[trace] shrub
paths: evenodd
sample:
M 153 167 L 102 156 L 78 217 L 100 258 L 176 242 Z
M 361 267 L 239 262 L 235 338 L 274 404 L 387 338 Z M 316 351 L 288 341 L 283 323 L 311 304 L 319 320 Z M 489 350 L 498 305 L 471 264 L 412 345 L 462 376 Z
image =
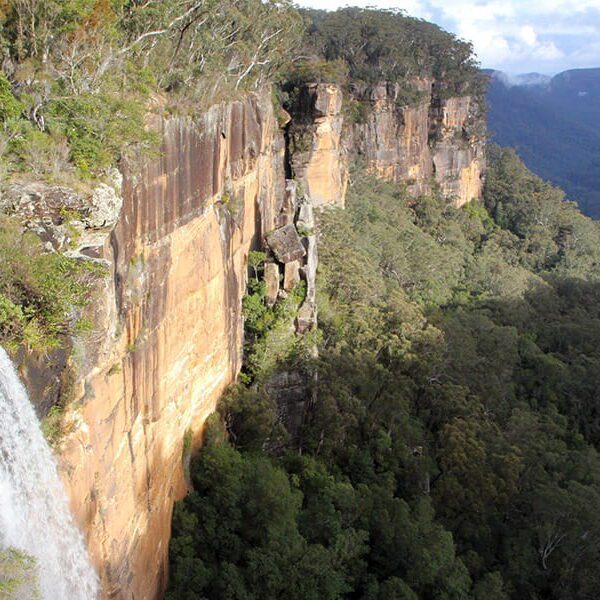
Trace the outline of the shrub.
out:
M 0 73 L 0 120 L 4 123 L 10 119 L 16 118 L 20 115 L 22 108 L 21 103 L 17 100 L 13 94 L 11 85 L 4 73 Z
M 0 216 L 0 255 L 3 259 L 0 265 L 0 341 L 14 349 L 21 344 L 32 350 L 43 351 L 59 346 L 61 335 L 76 332 L 80 320 L 76 316 L 77 309 L 86 305 L 90 300 L 90 291 L 93 280 L 103 271 L 96 264 L 73 259 L 54 252 L 45 252 L 40 239 L 32 233 L 23 233 L 15 220 L 5 216 Z
M 342 60 L 332 60 L 330 61 L 319 59 L 294 63 L 286 74 L 286 83 L 293 87 L 299 86 L 309 83 L 333 83 L 342 84 L 346 83 L 348 76 L 348 65 Z
M 31 556 L 13 547 L 0 549 L 0 598 L 5 599 L 30 598 L 34 599 L 39 598 L 39 593 L 37 577 L 36 560 Z

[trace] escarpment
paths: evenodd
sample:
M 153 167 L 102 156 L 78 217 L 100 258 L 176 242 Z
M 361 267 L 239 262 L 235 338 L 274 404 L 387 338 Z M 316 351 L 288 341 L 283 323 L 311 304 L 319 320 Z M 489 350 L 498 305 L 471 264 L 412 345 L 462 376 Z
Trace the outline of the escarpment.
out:
M 227 386 L 234 382 L 241 368 L 243 339 L 242 299 L 246 290 L 248 253 L 252 249 L 268 249 L 271 255 L 264 270 L 269 302 L 289 292 L 301 278 L 306 282 L 306 295 L 298 310 L 294 329 L 300 334 L 315 327 L 317 311 L 315 285 L 317 250 L 312 206 L 344 205 L 350 161 L 361 159 L 381 177 L 406 184 L 414 194 L 425 193 L 437 182 L 444 194 L 459 205 L 479 196 L 483 159 L 482 141 L 468 132 L 475 120 L 472 98 L 462 97 L 430 102 L 431 80 L 421 81 L 422 101 L 410 107 L 398 107 L 400 89 L 396 84 L 354 89 L 351 95 L 334 84 L 307 84 L 301 91 L 285 137 L 277 122 L 269 93 L 247 94 L 242 100 L 217 105 L 195 118 L 157 118 L 154 127 L 163 139 L 159 154 L 141 168 L 125 163 L 112 184 L 97 187 L 90 202 L 68 190 L 39 184 L 15 185 L 3 200 L 51 245 L 102 264 L 106 268 L 88 312 L 94 327 L 89 335 L 74 339 L 68 358 L 60 353 L 56 368 L 48 370 L 54 385 L 40 385 L 40 366 L 30 362 L 29 379 L 44 408 L 53 402 L 41 392 L 63 398 L 65 434 L 57 451 L 75 519 L 83 531 L 106 598 L 159 598 L 166 585 L 172 504 L 186 493 L 183 460 L 191 431 L 199 444 L 203 424 Z M 296 372 L 276 375 L 268 385 L 270 392 L 290 405 L 282 408 L 297 425 L 301 420 L 305 384 Z M 56 217 L 59 206 L 67 206 L 74 218 Z
M 404 108 L 395 105 L 398 86 L 380 85 L 348 98 L 337 85 L 315 84 L 304 87 L 288 133 L 288 151 L 268 94 L 248 94 L 243 100 L 217 105 L 195 118 L 170 118 L 154 123 L 162 138 L 161 150 L 140 170 L 126 164 L 112 186 L 99 187 L 88 207 L 68 190 L 40 185 L 15 186 L 4 200 L 50 243 L 104 264 L 106 269 L 89 312 L 94 325 L 91 335 L 75 339 L 66 365 L 60 356 L 60 384 L 46 388 L 68 402 L 64 437 L 57 452 L 76 521 L 83 530 L 107 598 L 158 598 L 166 583 L 171 515 L 174 501 L 186 492 L 183 470 L 184 440 L 191 430 L 198 438 L 203 424 L 226 387 L 234 381 L 241 367 L 243 336 L 242 298 L 246 289 L 248 251 L 254 248 L 270 248 L 274 259 L 264 271 L 272 302 L 292 288 L 301 277 L 307 282 L 306 297 L 298 311 L 295 330 L 301 333 L 315 326 L 317 309 L 315 291 L 316 249 L 312 205 L 344 205 L 349 162 L 360 157 L 381 177 L 408 184 L 414 194 L 428 192 L 434 180 L 458 204 L 478 196 L 483 161 L 481 143 L 464 138 L 471 114 L 471 100 L 467 97 Z M 275 397 L 293 398 L 292 388 L 305 389 L 293 372 L 269 383 Z M 78 218 L 67 224 L 53 218 L 58 197 Z M 32 386 L 39 390 L 39 365 L 29 373 Z M 298 182 L 286 180 L 286 163 Z M 361 119 L 349 115 L 364 105 Z M 297 421 L 298 408 L 289 407 Z
M 420 78 L 411 83 L 412 98 L 407 99 L 405 89 L 401 83 L 383 83 L 376 85 L 352 84 L 344 90 L 338 85 L 323 83 L 306 84 L 298 91 L 292 110 L 294 118 L 289 126 L 290 146 L 296 150 L 292 163 L 293 173 L 304 185 L 317 204 L 342 204 L 348 177 L 348 163 L 359 160 L 379 177 L 406 185 L 413 195 L 430 193 L 437 185 L 443 195 L 457 206 L 481 197 L 483 176 L 485 169 L 485 123 L 480 99 L 469 95 L 447 97 L 442 86 L 431 78 Z
M 186 492 L 182 464 L 184 441 L 190 430 L 198 435 L 224 389 L 234 380 L 240 368 L 243 331 L 241 300 L 246 288 L 247 257 L 250 248 L 259 246 L 262 234 L 279 226 L 281 211 L 285 212 L 284 141 L 273 114 L 270 96 L 251 94 L 240 101 L 218 105 L 194 119 L 180 118 L 165 119 L 156 124 L 163 139 L 160 154 L 139 171 L 123 168 L 122 205 L 108 231 L 84 226 L 80 251 L 106 263 L 107 269 L 90 312 L 94 324 L 92 334 L 75 342 L 69 365 L 72 381 L 66 434 L 58 450 L 60 465 L 76 521 L 83 530 L 107 598 L 158 598 L 165 587 L 172 504 Z
M 27 28 L 15 5 L 4 11 L 7 38 L 0 84 L 0 127 L 4 177 L 0 187 L 0 213 L 9 234 L 3 248 L 8 264 L 0 291 L 0 340 L 11 352 L 40 416 L 52 416 L 48 442 L 53 444 L 74 515 L 99 574 L 103 598 L 155 600 L 166 590 L 173 503 L 186 494 L 191 450 L 200 446 L 205 422 L 230 383 L 261 384 L 291 439 L 300 438 L 308 404 L 315 404 L 317 342 L 317 301 L 318 228 L 314 208 L 345 205 L 352 166 L 357 162 L 379 177 L 405 186 L 413 196 L 439 192 L 458 206 L 480 196 L 485 167 L 483 122 L 477 71 L 470 46 L 434 26 L 396 12 L 355 9 L 300 15 L 290 3 L 256 1 L 223 5 L 217 12 L 201 4 L 169 3 L 80 3 L 71 11 L 58 2 L 51 20 L 38 2 Z M 300 347 L 304 355 L 287 370 L 281 356 Z M 269 365 L 261 382 L 251 346 Z M 37 44 L 36 21 L 53 23 Z

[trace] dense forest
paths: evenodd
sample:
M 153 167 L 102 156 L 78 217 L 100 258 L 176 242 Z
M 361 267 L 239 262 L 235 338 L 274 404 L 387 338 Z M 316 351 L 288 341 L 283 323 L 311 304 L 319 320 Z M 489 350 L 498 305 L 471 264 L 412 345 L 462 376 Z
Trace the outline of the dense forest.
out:
M 330 64 L 337 63 L 346 69 L 348 78 L 354 82 L 377 83 L 381 81 L 399 81 L 410 82 L 413 78 L 431 77 L 451 87 L 454 92 L 465 92 L 472 84 L 484 81 L 478 75 L 478 65 L 474 57 L 471 43 L 459 39 L 432 23 L 407 16 L 403 11 L 381 10 L 363 10 L 355 8 L 344 8 L 334 12 L 318 11 L 305 11 L 310 19 L 303 41 L 303 50 L 311 59 L 320 58 Z
M 408 599 L 597 598 L 600 590 L 597 562 L 600 557 L 600 480 L 598 395 L 600 315 L 600 232 L 597 225 L 562 200 L 563 193 L 529 172 L 511 150 L 493 150 L 484 201 L 456 209 L 434 195 L 413 200 L 396 186 L 376 180 L 359 169 L 354 170 L 346 211 L 329 210 L 320 218 L 320 327 L 317 358 L 305 358 L 318 374 L 302 429 L 292 434 L 283 430 L 277 407 L 265 392 L 271 369 L 297 369 L 301 353 L 295 344 L 275 368 L 267 360 L 264 373 L 256 370 L 252 385 L 233 389 L 208 427 L 205 444 L 191 464 L 192 491 L 176 509 L 171 549 L 172 577 L 168 598 L 339 598 Z M 257 336 L 256 306 L 251 306 L 252 339 L 265 339 L 279 317 L 262 315 L 263 333 Z

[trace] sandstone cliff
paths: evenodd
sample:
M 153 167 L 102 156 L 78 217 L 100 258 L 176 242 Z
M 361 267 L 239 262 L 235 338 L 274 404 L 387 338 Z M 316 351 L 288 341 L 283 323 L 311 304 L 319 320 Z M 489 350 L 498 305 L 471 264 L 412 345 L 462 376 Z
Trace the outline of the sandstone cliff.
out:
M 293 117 L 289 130 L 291 168 L 295 177 L 302 183 L 307 194 L 316 206 L 331 204 L 343 206 L 344 202 L 348 176 L 344 150 L 342 146 L 343 112 L 343 95 L 339 86 L 323 84 L 313 84 L 303 87 L 300 91 L 296 105 L 292 107 Z
M 349 161 L 360 156 L 378 175 L 407 184 L 414 194 L 427 192 L 436 181 L 444 193 L 459 205 L 479 195 L 483 158 L 483 142 L 469 131 L 477 117 L 469 96 L 433 102 L 432 81 L 419 82 L 424 100 L 409 108 L 398 108 L 399 86 L 384 85 L 354 90 L 349 98 L 335 85 L 315 84 L 302 89 L 289 131 L 287 149 L 268 94 L 249 95 L 243 100 L 215 106 L 196 119 L 174 118 L 155 122 L 163 140 L 160 155 L 141 169 L 125 166 L 112 186 L 98 187 L 89 206 L 66 190 L 33 185 L 18 187 L 4 199 L 13 212 L 36 216 L 35 229 L 52 243 L 107 265 L 107 275 L 99 282 L 97 297 L 90 312 L 95 326 L 90 337 L 76 340 L 65 368 L 65 355 L 58 356 L 56 370 L 45 369 L 61 384 L 39 386 L 39 365 L 30 366 L 28 380 L 47 407 L 42 388 L 68 397 L 67 433 L 59 449 L 60 464 L 76 520 L 83 530 L 107 598 L 150 599 L 159 597 L 166 583 L 171 515 L 174 501 L 186 492 L 183 468 L 184 440 L 192 430 L 197 440 L 206 417 L 214 410 L 218 398 L 239 373 L 243 335 L 241 303 L 246 287 L 248 251 L 267 243 L 274 255 L 268 262 L 273 303 L 283 279 L 283 293 L 301 277 L 307 282 L 307 296 L 296 319 L 297 332 L 308 330 L 316 323 L 315 273 L 317 248 L 311 205 L 344 205 Z M 70 239 L 70 226 L 57 224 L 51 215 L 57 198 L 81 216 L 77 240 Z M 278 256 L 276 231 L 298 246 L 294 222 L 302 233 L 302 245 L 295 254 Z M 304 385 L 288 372 L 286 380 L 269 382 L 275 396 L 290 397 L 290 389 Z M 348 101 L 366 110 L 351 119 Z M 286 167 L 300 185 L 286 180 Z
M 480 102 L 469 96 L 445 98 L 438 85 L 432 79 L 420 79 L 413 81 L 418 97 L 407 103 L 400 84 L 383 83 L 376 86 L 354 85 L 344 93 L 339 86 L 328 84 L 309 84 L 300 89 L 292 108 L 293 120 L 289 127 L 290 146 L 294 150 L 292 164 L 293 173 L 317 203 L 343 205 L 349 162 L 358 159 L 379 176 L 403 184 L 415 195 L 427 193 L 437 185 L 444 196 L 459 206 L 481 196 L 484 169 L 485 125 Z
M 168 546 L 173 502 L 185 492 L 182 459 L 187 430 L 198 433 L 223 391 L 235 378 L 240 368 L 243 322 L 240 303 L 246 287 L 247 257 L 250 247 L 259 245 L 262 234 L 278 225 L 284 205 L 284 140 L 274 117 L 270 96 L 249 95 L 244 101 L 215 106 L 198 119 L 170 119 L 158 123 L 163 139 L 161 154 L 139 172 L 124 170 L 122 202 L 111 231 L 86 227 L 80 251 L 105 261 L 109 269 L 93 306 L 94 334 L 75 345 L 70 361 L 75 382 L 67 419 L 70 431 L 59 448 L 60 465 L 72 502 L 73 512 L 87 539 L 91 556 L 99 571 L 106 598 L 151 599 L 159 596 L 166 582 Z

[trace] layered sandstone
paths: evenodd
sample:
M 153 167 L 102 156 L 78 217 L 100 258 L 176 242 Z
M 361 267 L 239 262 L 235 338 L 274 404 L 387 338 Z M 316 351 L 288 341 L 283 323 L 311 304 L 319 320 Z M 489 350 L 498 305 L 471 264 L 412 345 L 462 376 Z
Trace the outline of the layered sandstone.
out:
M 436 181 L 439 185 L 442 193 L 447 197 L 452 198 L 458 207 L 474 199 L 481 197 L 483 172 L 485 167 L 485 138 L 477 134 L 478 107 L 471 96 L 462 97 L 452 97 L 444 101 L 440 101 L 433 107 L 432 118 L 435 140 L 432 157 Z
M 123 181 L 95 190 L 89 215 L 66 190 L 32 187 L 7 198 L 16 212 L 24 214 L 32 207 L 36 230 L 54 247 L 71 247 L 70 227 L 41 210 L 52 210 L 55 193 L 60 206 L 72 201 L 74 213 L 82 213 L 81 237 L 72 251 L 107 265 L 107 275 L 100 281 L 90 312 L 95 324 L 94 334 L 75 341 L 66 369 L 63 354 L 56 360 L 63 377 L 54 387 L 38 386 L 40 393 L 64 394 L 69 399 L 68 432 L 58 454 L 76 520 L 83 530 L 102 581 L 104 597 L 149 600 L 159 597 L 166 583 L 168 546 L 173 502 L 186 492 L 182 465 L 186 432 L 193 431 L 198 442 L 202 425 L 240 369 L 243 321 L 241 301 L 246 288 L 247 256 L 251 247 L 259 247 L 269 231 L 292 229 L 302 237 L 302 250 L 269 267 L 273 273 L 270 296 L 273 303 L 303 278 L 308 292 L 296 318 L 296 331 L 303 332 L 315 326 L 317 312 L 315 290 L 317 251 L 312 206 L 344 205 L 350 160 L 359 157 L 378 175 L 407 185 L 416 194 L 429 192 L 434 180 L 458 205 L 480 195 L 483 147 L 475 131 L 476 108 L 469 96 L 436 101 L 431 80 L 417 82 L 422 101 L 403 107 L 400 86 L 387 84 L 353 91 L 353 98 L 344 98 L 339 86 L 315 83 L 302 89 L 288 132 L 288 166 L 298 183 L 285 180 L 285 142 L 274 118 L 270 95 L 249 95 L 245 100 L 215 106 L 196 119 L 172 118 L 155 123 L 164 140 L 159 156 L 142 168 L 123 168 Z M 289 373 L 284 381 L 271 381 L 274 395 L 294 399 L 286 391 L 305 388 Z M 359 119 L 351 119 L 347 99 L 367 108 Z M 39 379 L 36 366 L 30 368 L 30 382 Z
M 344 206 L 348 177 L 345 155 L 342 146 L 342 136 L 343 124 L 342 103 L 343 97 L 341 89 L 337 85 L 323 84 L 311 84 L 302 88 L 294 113 L 294 119 L 288 135 L 291 139 L 291 163 L 295 178 L 303 183 L 303 190 L 311 199 L 314 206 L 333 205 Z
M 197 435 L 222 392 L 235 379 L 241 362 L 242 328 L 241 300 L 246 288 L 247 254 L 267 230 L 275 228 L 284 200 L 284 143 L 274 118 L 269 95 L 213 107 L 198 120 L 172 119 L 159 123 L 164 142 L 159 156 L 138 172 L 124 170 L 123 205 L 115 227 L 98 254 L 111 266 L 94 303 L 95 333 L 75 347 L 73 368 L 80 382 L 70 418 L 73 428 L 60 449 L 60 465 L 72 502 L 73 512 L 87 539 L 92 559 L 98 568 L 105 597 L 150 600 L 159 596 L 166 583 L 168 547 L 173 501 L 186 492 L 182 466 L 184 437 L 189 428 Z
M 292 165 L 294 174 L 303 184 L 308 194 L 319 204 L 343 204 L 348 165 L 351 160 L 358 159 L 379 177 L 405 184 L 413 195 L 426 194 L 438 185 L 443 195 L 458 206 L 481 196 L 482 180 L 485 167 L 484 154 L 485 138 L 481 132 L 485 129 L 480 103 L 469 96 L 445 97 L 432 79 L 416 79 L 411 84 L 411 93 L 414 97 L 407 101 L 405 88 L 397 83 L 383 83 L 375 86 L 355 85 L 344 95 L 338 86 L 327 84 L 310 84 L 300 91 L 290 130 L 291 140 L 302 150 L 294 154 Z
M 413 106 L 405 107 L 401 105 L 402 90 L 399 84 L 382 84 L 372 87 L 357 87 L 352 90 L 353 100 L 362 105 L 363 119 L 348 124 L 345 145 L 347 152 L 362 157 L 369 169 L 380 177 L 393 181 L 406 183 L 414 194 L 426 193 L 433 171 L 429 143 L 429 120 L 431 80 L 419 80 L 417 89 L 423 96 L 423 100 Z

